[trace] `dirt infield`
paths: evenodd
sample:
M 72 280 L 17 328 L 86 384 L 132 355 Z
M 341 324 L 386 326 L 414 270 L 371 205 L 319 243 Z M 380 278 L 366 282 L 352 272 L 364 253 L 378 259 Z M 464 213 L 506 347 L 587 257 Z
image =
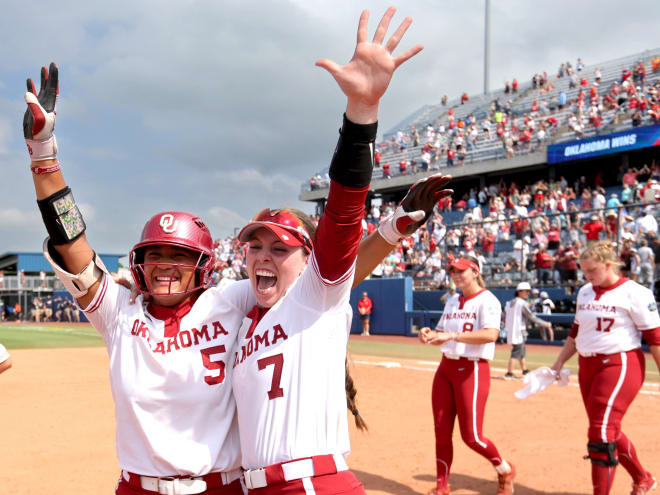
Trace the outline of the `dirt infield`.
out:
M 15 494 L 112 494 L 119 471 L 114 452 L 114 415 L 107 373 L 107 357 L 104 348 L 12 350 L 14 368 L 0 376 L 0 492 Z M 371 430 L 365 434 L 351 430 L 352 449 L 349 464 L 365 485 L 369 494 L 413 495 L 424 493 L 435 484 L 434 443 L 430 409 L 430 389 L 435 367 L 433 363 L 397 359 L 353 356 L 352 371 L 359 389 L 358 404 Z M 591 494 L 588 461 L 582 460 L 586 442 L 586 416 L 582 408 L 577 387 L 551 388 L 523 402 L 512 395 L 521 383 L 493 378 L 484 433 L 494 441 L 505 457 L 516 464 L 519 472 L 516 494 Z M 660 398 L 655 384 L 650 393 L 640 394 L 633 404 L 624 421 L 624 429 L 635 443 L 641 458 L 649 470 L 660 474 L 660 434 L 655 426 L 660 409 Z M 455 437 L 455 459 L 451 480 L 454 494 L 495 493 L 495 474 L 489 463 L 463 445 L 459 437 Z M 620 467 L 612 494 L 630 493 L 630 477 Z

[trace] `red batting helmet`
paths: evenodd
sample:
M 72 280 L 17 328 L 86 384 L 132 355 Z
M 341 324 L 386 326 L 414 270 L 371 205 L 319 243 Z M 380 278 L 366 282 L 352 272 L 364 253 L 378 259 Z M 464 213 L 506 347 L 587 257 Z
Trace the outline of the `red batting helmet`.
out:
M 139 292 L 152 294 L 150 284 L 144 273 L 144 267 L 152 264 L 144 262 L 144 251 L 147 246 L 166 245 L 183 248 L 199 254 L 196 265 L 183 265 L 175 263 L 153 263 L 162 266 L 190 266 L 194 268 L 196 274 L 183 291 L 171 292 L 171 286 L 167 294 L 174 294 L 189 293 L 201 288 L 207 288 L 211 279 L 211 274 L 215 265 L 215 255 L 213 249 L 213 240 L 209 230 L 200 218 L 189 213 L 177 211 L 169 211 L 156 214 L 144 226 L 140 241 L 134 246 L 129 255 L 129 262 L 132 275 Z

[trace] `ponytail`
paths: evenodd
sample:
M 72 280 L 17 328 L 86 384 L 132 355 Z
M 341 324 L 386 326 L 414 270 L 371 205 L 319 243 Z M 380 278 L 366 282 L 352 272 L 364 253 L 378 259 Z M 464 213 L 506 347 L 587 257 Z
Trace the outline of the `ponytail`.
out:
M 350 374 L 348 362 L 346 357 L 345 364 L 345 388 L 346 392 L 347 406 L 354 416 L 355 423 L 358 429 L 362 431 L 368 431 L 368 428 L 364 420 L 360 414 L 357 408 L 355 397 L 357 393 L 357 389 L 355 388 L 353 380 Z

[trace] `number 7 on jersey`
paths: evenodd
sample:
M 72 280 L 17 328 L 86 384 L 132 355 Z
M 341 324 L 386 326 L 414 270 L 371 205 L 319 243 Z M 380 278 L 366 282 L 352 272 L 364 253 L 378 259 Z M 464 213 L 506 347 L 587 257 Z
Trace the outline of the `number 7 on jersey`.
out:
M 283 396 L 283 390 L 280 386 L 283 366 L 283 353 L 274 355 L 257 360 L 259 370 L 263 370 L 270 365 L 274 366 L 271 385 L 271 388 L 268 392 L 269 401 Z

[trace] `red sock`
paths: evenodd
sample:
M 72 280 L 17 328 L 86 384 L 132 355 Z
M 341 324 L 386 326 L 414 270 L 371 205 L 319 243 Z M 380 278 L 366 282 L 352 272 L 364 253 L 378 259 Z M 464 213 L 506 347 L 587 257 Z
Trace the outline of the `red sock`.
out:
M 604 466 L 592 464 L 592 473 L 593 495 L 608 495 L 613 484 L 615 472 L 615 466 Z
M 619 461 L 621 464 L 631 476 L 635 482 L 637 482 L 645 478 L 646 472 L 642 466 L 637 456 L 636 450 L 633 444 L 623 432 L 620 433 L 616 441 L 618 456 Z
M 453 458 L 453 446 L 450 442 L 449 444 L 436 444 L 436 463 L 437 483 L 437 487 L 444 488 L 448 485 L 449 479 L 449 473 Z

